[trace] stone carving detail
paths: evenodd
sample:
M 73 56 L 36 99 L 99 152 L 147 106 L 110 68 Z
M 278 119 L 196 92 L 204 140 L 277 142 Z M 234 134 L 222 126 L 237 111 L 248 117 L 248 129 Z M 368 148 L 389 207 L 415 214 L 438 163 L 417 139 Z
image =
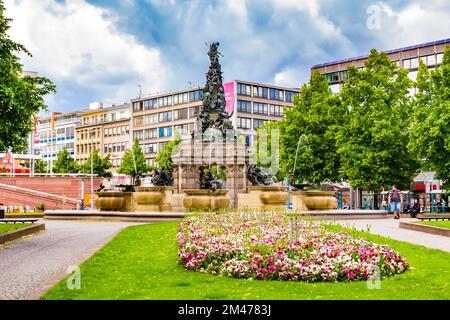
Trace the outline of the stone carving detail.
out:
M 253 164 L 248 167 L 247 172 L 247 178 L 252 184 L 253 185 L 259 186 L 266 185 L 264 186 L 272 185 L 273 183 L 273 176 L 254 164 Z

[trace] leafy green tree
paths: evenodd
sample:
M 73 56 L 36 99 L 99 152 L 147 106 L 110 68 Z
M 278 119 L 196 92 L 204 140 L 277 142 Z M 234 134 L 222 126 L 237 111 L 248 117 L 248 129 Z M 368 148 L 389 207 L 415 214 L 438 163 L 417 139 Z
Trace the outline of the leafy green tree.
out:
M 87 160 L 81 167 L 81 172 L 87 174 L 91 174 L 91 162 L 92 160 L 93 173 L 100 177 L 111 177 L 112 173 L 108 171 L 112 166 L 112 164 L 110 161 L 110 154 L 109 154 L 103 158 L 100 157 L 98 149 L 94 149 L 90 154 Z
M 4 17 L 5 8 L 2 0 L 0 0 L 0 150 L 5 150 L 10 147 L 16 152 L 24 151 L 27 146 L 27 138 L 33 127 L 33 116 L 47 108 L 44 102 L 44 96 L 56 90 L 55 85 L 48 79 L 41 77 L 37 77 L 23 76 L 23 68 L 18 54 L 23 53 L 31 57 L 31 53 L 22 45 L 11 40 L 7 33 L 11 20 Z
M 363 71 L 349 66 L 349 78 L 341 91 L 342 104 L 348 108 L 347 119 L 337 133 L 337 150 L 341 157 L 342 171 L 352 186 L 358 188 L 365 188 L 376 193 L 383 187 L 390 187 L 393 183 L 402 188 L 409 189 L 413 176 L 417 169 L 417 162 L 407 147 L 409 135 L 409 126 L 412 110 L 407 91 L 413 86 L 407 75 L 409 71 L 397 68 L 396 63 L 392 63 L 386 53 L 372 49 Z
M 417 155 L 422 165 L 422 169 L 431 170 L 435 172 L 437 178 L 443 180 L 446 188 L 450 187 L 450 101 L 450 49 L 448 46 L 445 50 L 443 60 L 441 66 L 434 71 L 429 72 L 426 66 L 422 62 L 419 68 L 416 85 L 417 89 L 417 93 L 414 97 L 414 113 L 413 120 L 411 124 L 411 137 L 409 145 L 410 150 Z
M 78 173 L 80 169 L 78 165 L 72 157 L 68 152 L 66 148 L 64 148 L 58 153 L 57 158 L 53 164 L 53 172 L 56 173 Z
M 121 164 L 117 172 L 121 174 L 125 174 L 132 177 L 134 181 L 137 176 L 140 176 L 145 173 L 152 170 L 151 166 L 147 165 L 145 157 L 143 152 L 139 144 L 138 139 L 135 139 L 132 148 L 127 150 L 124 154 L 122 160 Z
M 41 159 L 39 159 L 35 161 L 34 166 L 34 172 L 37 173 L 47 173 L 47 162 L 46 162 Z
M 177 151 L 182 141 L 180 136 L 179 135 L 175 135 L 174 139 L 165 145 L 162 151 L 156 156 L 155 161 L 159 170 L 163 172 L 170 173 L 172 173 L 173 167 L 172 155 L 174 155 Z
M 301 88 L 299 95 L 294 98 L 294 108 L 286 110 L 285 117 L 279 126 L 281 133 L 281 163 L 282 171 L 288 176 L 296 179 L 300 177 L 318 186 L 323 180 L 337 181 L 341 180 L 340 165 L 340 158 L 337 152 L 336 137 L 336 132 L 345 119 L 346 110 L 342 105 L 338 97 L 332 95 L 326 77 L 318 73 L 314 73 L 310 81 Z

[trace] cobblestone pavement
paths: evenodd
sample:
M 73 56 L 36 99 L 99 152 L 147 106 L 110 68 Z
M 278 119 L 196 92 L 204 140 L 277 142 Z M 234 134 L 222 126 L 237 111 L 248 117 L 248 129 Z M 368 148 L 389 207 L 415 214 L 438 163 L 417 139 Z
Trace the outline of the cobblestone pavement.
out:
M 337 221 L 341 224 L 355 227 L 359 230 L 366 230 L 368 225 L 370 225 L 370 233 L 375 234 L 410 243 L 424 246 L 426 247 L 438 249 L 450 252 L 450 238 L 444 236 L 434 235 L 422 232 L 404 229 L 399 229 L 399 221 L 408 222 L 413 222 L 418 221 L 417 219 L 407 218 L 403 218 L 399 220 L 390 219 L 368 220 L 345 220 Z
M 46 231 L 0 246 L 0 299 L 36 299 L 56 282 L 65 276 L 69 266 L 78 265 L 89 257 L 117 234 L 122 229 L 136 223 L 118 222 L 97 222 L 45 221 Z

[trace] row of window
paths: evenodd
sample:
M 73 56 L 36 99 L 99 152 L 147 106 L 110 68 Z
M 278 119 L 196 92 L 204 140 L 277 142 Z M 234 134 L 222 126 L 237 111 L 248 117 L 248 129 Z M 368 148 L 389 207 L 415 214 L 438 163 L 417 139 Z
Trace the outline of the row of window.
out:
M 267 99 L 283 101 L 288 102 L 293 102 L 293 97 L 299 93 L 287 90 L 282 90 L 273 88 L 269 88 L 260 86 L 253 86 L 245 84 L 238 83 L 237 87 L 237 91 L 238 95 L 243 95 L 257 97 Z
M 191 124 L 191 128 L 188 124 L 180 124 L 182 125 L 177 125 L 172 128 L 171 126 L 165 127 L 147 129 L 134 131 L 133 136 L 134 139 L 143 140 L 158 138 L 167 137 L 172 137 L 175 131 L 180 135 L 186 135 L 190 133 L 194 128 L 194 124 Z
M 266 120 L 255 119 L 239 117 L 237 119 L 237 128 L 242 129 L 251 129 L 256 130 L 266 122 Z M 252 124 L 252 120 L 253 122 L 253 127 Z
M 120 142 L 122 143 L 118 143 L 106 144 L 104 146 L 104 154 L 120 152 L 125 152 L 128 148 L 129 150 L 129 143 L 127 142 Z
M 237 102 L 237 106 L 238 112 L 260 114 L 278 116 L 283 116 L 284 114 L 284 110 L 283 106 L 275 105 L 269 105 L 269 104 L 253 102 L 253 108 L 252 106 L 252 102 L 243 100 L 238 100 Z
M 39 134 L 40 138 L 44 140 L 47 139 L 64 136 L 65 137 L 70 136 L 74 136 L 75 134 L 75 127 L 68 127 L 64 128 L 58 128 L 53 134 L 51 130 L 47 130 L 39 132 Z
M 348 73 L 346 69 L 341 71 L 327 73 L 326 76 L 329 83 L 340 82 L 346 81 L 348 78 Z M 432 54 L 427 56 L 421 56 L 420 59 L 428 66 L 435 66 L 441 64 L 443 57 L 443 53 L 436 54 Z M 403 69 L 417 69 L 419 66 L 419 58 L 411 58 L 403 59 Z M 400 67 L 400 61 L 392 61 L 398 65 Z M 363 70 L 365 67 L 359 67 L 358 70 Z
M 104 131 L 104 137 L 113 137 L 118 136 L 129 135 L 130 133 L 130 129 L 129 125 L 109 128 L 105 128 Z
M 152 143 L 142 144 L 140 145 L 142 149 L 145 154 L 153 153 L 157 153 L 161 152 L 166 144 L 170 142 L 161 142 L 159 143 Z M 151 160 L 147 160 L 151 162 L 147 162 L 148 164 L 153 165 L 153 161 Z
M 65 136 L 51 139 L 46 139 L 40 140 L 40 142 L 41 144 L 48 143 L 64 141 L 70 140 L 74 140 L 75 138 L 75 136 L 68 136 L 64 137 Z
M 149 110 L 154 108 L 163 107 L 193 102 L 202 100 L 203 94 L 203 90 L 197 90 L 179 94 L 166 96 L 158 98 L 148 99 L 143 101 L 133 102 L 133 108 L 134 112 L 137 112 L 145 110 Z
M 134 118 L 134 126 L 140 126 L 159 123 L 164 122 L 180 120 L 186 119 L 193 118 L 197 117 L 199 111 L 199 107 L 190 107 L 192 108 L 187 108 L 170 111 L 163 112 L 140 116 Z

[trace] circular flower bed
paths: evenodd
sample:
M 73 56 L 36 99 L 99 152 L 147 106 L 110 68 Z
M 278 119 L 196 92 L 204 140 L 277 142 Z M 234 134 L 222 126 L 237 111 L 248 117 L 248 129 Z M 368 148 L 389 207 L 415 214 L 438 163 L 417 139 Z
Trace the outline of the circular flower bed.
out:
M 376 274 L 384 277 L 404 272 L 408 267 L 407 261 L 387 245 L 376 244 L 366 240 L 354 237 L 345 232 L 328 232 L 326 226 L 305 221 L 293 219 L 281 214 L 225 214 L 221 215 L 205 214 L 186 218 L 180 225 L 177 236 L 179 247 L 179 263 L 188 269 L 219 275 L 249 279 L 301 281 L 313 282 L 330 281 L 346 281 L 365 280 Z

